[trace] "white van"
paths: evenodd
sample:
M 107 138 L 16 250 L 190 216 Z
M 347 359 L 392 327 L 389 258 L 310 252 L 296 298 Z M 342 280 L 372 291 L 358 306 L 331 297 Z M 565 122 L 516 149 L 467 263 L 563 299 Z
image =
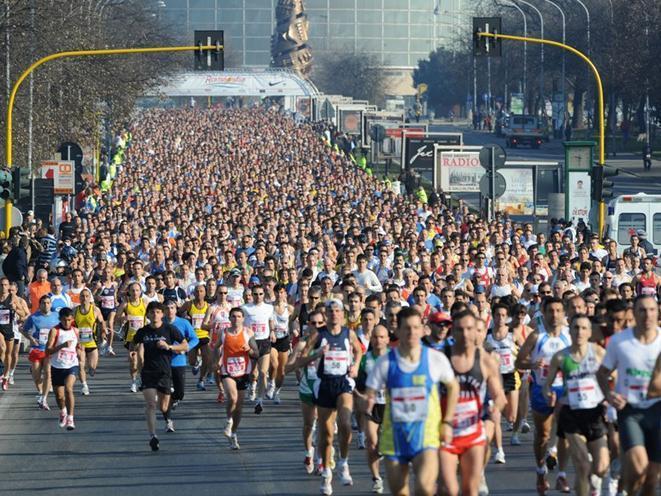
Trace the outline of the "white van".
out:
M 630 236 L 640 230 L 644 230 L 647 234 L 647 240 L 652 243 L 657 252 L 661 254 L 661 195 L 653 194 L 638 193 L 633 195 L 624 195 L 616 197 L 608 203 L 606 233 L 608 238 L 613 239 L 618 243 L 618 254 L 630 246 Z

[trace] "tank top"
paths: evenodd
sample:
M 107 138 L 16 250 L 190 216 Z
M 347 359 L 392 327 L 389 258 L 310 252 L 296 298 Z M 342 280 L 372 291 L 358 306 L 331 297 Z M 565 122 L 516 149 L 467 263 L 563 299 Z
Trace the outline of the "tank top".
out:
M 299 324 L 300 336 L 307 336 L 307 330 L 308 312 L 306 303 L 301 303 L 299 309 L 298 317 L 297 318 Z
M 128 331 L 126 337 L 126 342 L 132 342 L 137 331 L 145 325 L 146 306 L 141 297 L 138 305 L 134 305 L 129 301 L 127 302 L 126 309 L 126 318 L 128 325 Z
M 486 382 L 481 370 L 480 359 L 480 351 L 479 347 L 475 352 L 474 361 L 472 367 L 466 372 L 460 373 L 453 367 L 455 375 L 460 387 L 459 396 L 453 419 L 453 438 L 481 436 L 483 432 L 481 416 L 486 394 Z M 451 364 L 452 347 L 448 346 L 445 350 L 446 355 Z M 445 408 L 446 400 L 447 396 L 442 385 L 442 408 Z
M 342 327 L 341 332 L 336 335 L 331 334 L 328 329 L 325 327 L 319 331 L 319 338 L 317 344 L 317 348 L 322 348 L 328 345 L 328 351 L 322 354 L 319 363 L 317 374 L 320 379 L 345 377 L 348 373 L 352 357 L 350 341 L 350 332 L 348 328 Z
M 320 360 L 316 359 L 306 365 L 303 369 L 303 376 L 299 384 L 299 394 L 306 395 L 313 395 L 314 385 L 317 378 L 317 372 Z
M 356 332 L 359 327 L 360 327 L 361 319 L 360 313 L 357 319 L 353 320 L 352 320 L 348 314 L 346 314 L 346 323 L 347 327 L 355 332 Z
M 196 306 L 194 302 L 192 302 L 188 311 L 188 315 L 190 318 L 192 327 L 193 327 L 198 338 L 201 339 L 210 338 L 208 330 L 202 329 L 202 325 L 209 305 L 205 302 L 202 307 Z
M 565 397 L 569 406 L 573 410 L 591 409 L 596 407 L 603 402 L 604 398 L 597 381 L 596 374 L 600 364 L 594 352 L 594 345 L 589 342 L 587 355 L 580 362 L 576 362 L 568 348 L 565 352 L 560 368 L 562 372 L 565 390 Z
M 6 299 L 0 302 L 0 329 L 3 334 L 7 335 L 11 332 L 13 332 L 13 323 L 15 319 L 15 312 L 11 308 L 12 295 L 8 295 Z
M 497 340 L 492 333 L 486 336 L 486 341 L 499 356 L 499 369 L 501 374 L 508 374 L 514 372 L 515 368 L 514 364 L 516 359 L 518 349 L 514 341 L 512 332 L 511 331 L 501 340 Z
M 230 327 L 231 323 L 229 319 L 229 312 L 231 308 L 228 304 L 224 307 L 217 304 L 211 306 L 211 312 L 209 324 L 211 329 L 210 339 L 212 346 L 216 344 L 223 334 L 226 329 Z
M 278 314 L 274 308 L 275 326 L 275 334 L 277 339 L 283 339 L 289 335 L 289 309 L 287 305 L 284 311 L 282 314 Z
M 109 311 L 116 309 L 116 300 L 115 296 L 116 288 L 113 283 L 110 287 L 103 286 L 100 292 L 99 299 L 101 309 Z
M 642 295 L 647 295 L 656 297 L 657 291 L 657 287 L 656 278 L 654 272 L 648 277 L 646 277 L 642 274 L 640 275 L 638 283 L 636 289 L 637 294 Z
M 359 374 L 363 373 L 367 377 L 370 375 L 379 357 L 374 355 L 372 350 L 366 352 L 363 356 L 361 361 L 361 365 Z M 386 404 L 385 389 L 376 392 L 375 400 L 376 404 L 382 404 L 380 405 Z
M 144 294 L 143 293 L 142 298 L 146 305 L 147 305 L 152 302 L 158 302 L 159 300 L 159 296 L 156 292 L 153 296 L 148 296 L 150 295 Z
M 74 308 L 80 304 L 80 294 L 85 288 L 84 284 L 81 288 L 75 288 L 71 287 L 67 292 L 71 300 L 72 305 Z
M 571 338 L 567 327 L 563 327 L 558 336 L 552 336 L 546 332 L 540 332 L 536 343 L 532 353 L 531 361 L 534 363 L 541 359 L 542 365 L 533 369 L 533 375 L 536 385 L 542 387 L 545 385 L 548 376 L 551 360 L 554 354 L 563 349 L 571 345 Z M 562 373 L 558 373 L 551 387 L 561 387 L 563 383 Z
M 80 342 L 84 348 L 95 348 L 96 344 L 94 335 L 96 324 L 96 318 L 93 305 L 89 306 L 87 313 L 82 313 L 82 306 L 78 305 L 74 311 L 74 316 L 75 324 L 78 330 Z
M 244 304 L 244 300 L 243 296 L 244 292 L 244 288 L 242 286 L 238 288 L 228 288 L 227 300 L 233 308 L 234 307 L 240 306 Z
M 429 365 L 430 348 L 422 346 L 419 364 L 415 370 L 408 373 L 399 367 L 396 349 L 389 349 L 388 354 L 388 372 L 386 380 L 386 404 L 378 450 L 385 455 L 411 457 L 426 449 L 437 449 L 440 445 L 441 403 L 439 399 L 439 388 L 432 378 Z
M 270 336 L 270 330 L 269 323 L 273 315 L 273 306 L 269 304 L 263 303 L 261 305 L 249 304 L 245 305 L 242 307 L 246 315 L 245 321 L 245 325 L 251 329 L 256 340 L 267 340 Z
M 251 361 L 249 356 L 249 352 L 243 351 L 243 347 L 250 341 L 245 328 L 242 331 L 236 334 L 225 332 L 222 338 L 222 347 L 223 351 L 222 360 L 222 373 L 231 377 L 242 377 L 251 373 Z
M 71 345 L 63 348 L 51 355 L 50 360 L 50 366 L 59 369 L 69 369 L 79 365 L 78 357 L 76 349 L 78 341 L 78 332 L 76 328 L 72 328 L 67 330 L 63 329 L 59 325 L 55 327 L 56 331 L 56 336 L 53 347 L 56 347 L 65 342 L 71 342 Z

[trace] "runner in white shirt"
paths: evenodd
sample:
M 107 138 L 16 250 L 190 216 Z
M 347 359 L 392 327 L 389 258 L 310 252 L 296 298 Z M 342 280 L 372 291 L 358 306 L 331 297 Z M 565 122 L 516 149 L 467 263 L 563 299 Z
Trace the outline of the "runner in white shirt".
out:
M 661 417 L 661 397 L 648 398 L 648 390 L 661 349 L 661 329 L 658 325 L 659 308 L 653 296 L 641 296 L 636 299 L 634 307 L 635 326 L 614 334 L 608 345 L 606 355 L 598 372 L 599 386 L 610 404 L 618 410 L 618 423 L 621 447 L 626 461 L 623 468 L 624 490 L 630 495 L 641 493 L 645 495 L 654 495 L 661 472 L 661 439 L 659 421 Z M 615 370 L 618 374 L 614 393 L 610 392 L 607 381 Z
M 276 340 L 275 334 L 274 309 L 273 305 L 264 303 L 264 289 L 262 285 L 257 284 L 252 287 L 252 295 L 254 303 L 245 304 L 242 308 L 245 315 L 245 326 L 252 331 L 259 350 L 259 355 L 257 367 L 252 373 L 252 379 L 250 387 L 250 400 L 254 401 L 256 397 L 255 413 L 260 414 L 263 410 L 263 399 L 267 386 L 271 347 Z

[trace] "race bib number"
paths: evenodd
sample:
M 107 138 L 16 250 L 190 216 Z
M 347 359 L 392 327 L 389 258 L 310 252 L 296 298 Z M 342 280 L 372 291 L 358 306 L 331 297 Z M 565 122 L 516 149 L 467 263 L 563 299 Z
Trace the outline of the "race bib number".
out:
M 115 307 L 115 300 L 114 296 L 101 296 L 101 307 L 105 309 L 111 309 Z
M 79 330 L 80 342 L 84 344 L 87 343 L 92 342 L 93 338 L 92 336 L 93 332 L 91 328 L 79 328 Z
M 473 398 L 474 399 L 460 400 L 456 406 L 453 427 L 454 436 L 464 436 L 472 434 L 478 431 L 480 411 L 477 400 Z
M 50 331 L 49 327 L 44 329 L 39 329 L 38 341 L 40 345 L 43 345 L 47 344 L 48 338 Z
M 647 395 L 650 377 L 643 375 L 627 375 L 625 378 L 626 396 L 627 402 L 634 404 L 641 403 L 647 399 Z
M 550 364 L 544 363 L 538 370 L 539 374 L 539 378 L 538 383 L 540 385 L 544 385 L 548 378 L 550 370 Z M 562 372 L 558 370 L 555 378 L 551 386 L 554 387 L 561 387 L 563 384 Z
M 63 368 L 69 368 L 76 365 L 77 358 L 77 354 L 75 350 L 64 349 L 60 349 L 57 354 L 57 358 L 60 363 L 65 367 Z
M 499 355 L 499 366 L 501 374 L 509 373 L 514 370 L 514 363 L 512 351 L 510 348 L 499 348 L 497 351 Z
M 6 325 L 10 323 L 10 310 L 0 310 L 0 325 Z
M 346 375 L 349 365 L 349 358 L 348 353 L 344 350 L 329 350 L 324 355 L 324 374 L 337 376 Z
M 276 338 L 280 339 L 285 338 L 288 334 L 288 329 L 285 327 L 276 327 L 275 332 Z
M 138 330 L 144 326 L 144 319 L 143 317 L 135 316 L 129 316 L 127 320 L 128 320 L 129 328 L 133 330 Z
M 235 357 L 228 357 L 226 364 L 227 373 L 232 377 L 238 377 L 242 376 L 246 374 L 246 362 L 245 357 L 241 356 Z
M 406 423 L 424 421 L 427 414 L 427 408 L 428 398 L 424 386 L 413 386 L 409 387 L 393 388 L 391 392 L 392 417 L 394 422 L 401 422 Z
M 572 379 L 567 381 L 568 400 L 570 408 L 573 410 L 595 408 L 603 399 L 603 395 L 601 394 L 595 379 L 591 377 L 584 377 L 586 378 Z
M 204 320 L 204 316 L 194 315 L 191 320 L 192 320 L 192 325 L 194 329 L 200 329 Z
M 381 404 L 382 405 L 386 403 L 385 390 L 380 390 L 376 392 L 375 400 L 377 404 Z
M 268 328 L 266 324 L 262 323 L 254 323 L 250 325 L 253 332 L 256 340 L 261 340 L 268 339 L 269 335 Z
M 319 361 L 315 360 L 314 361 L 309 363 L 306 367 L 306 372 L 307 378 L 309 381 L 313 381 L 317 379 L 317 374 L 318 362 Z

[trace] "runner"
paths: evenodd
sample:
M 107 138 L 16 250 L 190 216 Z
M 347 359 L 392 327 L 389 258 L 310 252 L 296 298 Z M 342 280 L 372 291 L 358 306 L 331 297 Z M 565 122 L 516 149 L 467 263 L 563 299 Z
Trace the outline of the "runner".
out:
M 19 354 L 22 336 L 20 330 L 25 320 L 30 314 L 30 308 L 27 301 L 18 295 L 18 284 L 14 282 L 10 284 L 10 293 L 15 299 L 16 304 L 15 317 L 12 327 L 13 327 L 13 344 L 12 353 L 10 357 L 10 369 L 8 377 L 8 385 L 14 385 L 14 375 L 19 359 Z
M 224 284 L 217 287 L 215 296 L 216 298 L 215 302 L 208 307 L 202 327 L 209 332 L 210 340 L 209 346 L 214 351 L 218 342 L 221 339 L 224 332 L 230 325 L 229 312 L 232 308 L 227 299 L 228 293 L 228 287 Z M 225 399 L 224 391 L 221 377 L 218 374 L 218 364 L 213 364 L 213 371 L 216 384 L 218 391 L 217 402 L 222 403 Z
M 45 410 L 51 410 L 48 405 L 47 398 L 51 385 L 51 372 L 48 358 L 45 352 L 49 334 L 51 329 L 57 326 L 59 322 L 59 315 L 55 312 L 51 311 L 51 299 L 47 294 L 42 296 L 39 301 L 39 309 L 28 318 L 23 327 L 23 334 L 30 342 L 30 351 L 27 359 L 31 362 L 31 373 L 36 387 L 39 394 L 37 400 L 39 407 Z
M 23 315 L 23 305 L 20 304 L 18 296 L 10 292 L 10 282 L 5 276 L 0 279 L 0 357 L 4 366 L 3 374 L 0 380 L 1 387 L 4 392 L 9 388 L 9 379 L 10 373 L 13 368 L 14 354 L 14 323 L 20 318 L 26 318 L 28 314 Z
M 196 386 L 197 390 L 202 391 L 206 391 L 206 379 L 212 373 L 211 366 L 212 356 L 212 351 L 209 345 L 210 339 L 209 331 L 203 327 L 204 320 L 208 310 L 209 305 L 206 301 L 206 287 L 203 285 L 196 285 L 192 293 L 192 300 L 186 301 L 181 308 L 179 313 L 186 316 L 191 323 L 199 340 L 199 345 L 195 348 L 191 348 L 189 352 L 189 362 L 192 368 L 193 375 L 199 375 L 199 380 Z
M 238 441 L 237 432 L 241 419 L 245 392 L 250 381 L 250 374 L 253 361 L 259 358 L 259 349 L 251 330 L 244 327 L 244 311 L 239 307 L 235 307 L 230 310 L 230 327 L 226 329 L 217 344 L 215 363 L 219 363 L 219 374 L 222 378 L 224 388 L 227 395 L 226 406 L 227 419 L 223 434 L 228 438 L 232 450 L 239 450 L 240 446 Z
M 421 316 L 415 309 L 408 307 L 399 311 L 397 331 L 398 346 L 379 358 L 366 381 L 368 401 L 367 413 L 370 418 L 376 416 L 373 407 L 379 391 L 386 389 L 386 404 L 383 414 L 383 421 L 378 450 L 385 456 L 386 472 L 391 493 L 404 496 L 409 495 L 409 465 L 411 465 L 415 478 L 415 495 L 434 495 L 438 472 L 438 450 L 441 444 L 450 444 L 452 440 L 452 422 L 459 392 L 459 387 L 449 362 L 444 355 L 421 344 L 424 329 Z M 442 418 L 438 382 L 443 384 L 447 392 L 447 400 Z
M 547 470 L 545 460 L 554 420 L 554 408 L 549 406 L 543 393 L 543 388 L 546 383 L 551 359 L 555 353 L 571 345 L 571 338 L 565 323 L 565 314 L 562 300 L 549 296 L 542 301 L 542 319 L 538 323 L 538 329 L 528 336 L 520 350 L 515 363 L 517 369 L 531 369 L 533 376 L 533 382 L 530 393 L 534 424 L 534 452 L 537 465 L 537 490 L 539 494 L 546 494 L 550 487 L 546 478 Z M 555 487 L 563 492 L 569 492 L 569 488 L 564 471 L 567 453 L 562 442 L 560 442 L 558 453 L 560 468 Z M 562 377 L 558 374 L 552 386 L 557 397 L 562 397 Z
M 576 472 L 575 489 L 578 496 L 601 495 L 602 480 L 609 466 L 609 457 L 606 437 L 607 429 L 604 420 L 605 411 L 603 403 L 604 397 L 598 386 L 596 373 L 605 353 L 603 348 L 589 342 L 592 334 L 592 326 L 589 318 L 584 313 L 572 317 L 570 328 L 571 346 L 557 352 L 552 358 L 547 379 L 543 389 L 551 407 L 561 400 L 551 386 L 560 372 L 564 383 L 563 402 L 558 419 L 559 426 L 569 441 L 571 455 Z
M 72 308 L 74 308 L 80 304 L 80 294 L 83 289 L 85 289 L 84 275 L 82 270 L 77 268 L 71 271 L 71 283 L 66 292 L 70 299 L 72 303 Z
M 610 404 L 618 410 L 618 421 L 621 449 L 624 455 L 623 474 L 624 491 L 628 494 L 654 495 L 656 490 L 661 472 L 661 437 L 659 433 L 659 418 L 661 418 L 661 399 L 657 396 L 648 398 L 648 391 L 661 350 L 661 329 L 658 324 L 659 312 L 658 305 L 654 297 L 646 295 L 636 297 L 634 308 L 635 325 L 622 331 L 611 338 L 604 358 L 598 373 L 599 384 L 602 392 Z M 611 392 L 608 385 L 609 377 L 617 371 L 615 391 Z
M 138 393 L 138 375 L 141 365 L 138 353 L 133 345 L 133 339 L 137 330 L 145 326 L 146 306 L 142 297 L 142 290 L 139 283 L 131 283 L 128 288 L 128 292 L 127 301 L 121 304 L 117 311 L 118 317 L 118 324 L 121 326 L 125 324 L 126 328 L 125 341 L 125 346 L 129 351 L 129 369 L 131 380 L 130 391 L 134 393 Z
M 259 355 L 256 368 L 251 372 L 250 399 L 252 402 L 256 398 L 256 402 L 254 410 L 256 414 L 261 414 L 263 410 L 263 398 L 267 386 L 271 347 L 276 339 L 274 331 L 275 325 L 273 313 L 273 306 L 264 302 L 264 289 L 259 283 L 252 287 L 251 292 L 254 302 L 246 304 L 242 307 L 245 318 L 244 325 L 252 331 L 259 350 Z
M 95 299 L 100 309 L 104 321 L 107 325 L 107 334 L 106 332 L 107 341 L 104 347 L 102 344 L 102 354 L 106 356 L 116 356 L 113 349 L 114 335 L 114 329 L 117 307 L 117 286 L 112 268 L 108 265 L 103 271 L 101 279 L 97 284 L 95 294 Z
M 51 299 L 52 311 L 59 312 L 60 309 L 65 307 L 72 308 L 73 306 L 71 299 L 68 294 L 63 292 L 63 285 L 59 277 L 55 277 L 51 282 L 51 291 L 49 295 Z
M 320 490 L 322 494 L 332 494 L 332 473 L 330 465 L 335 425 L 336 420 L 339 434 L 340 456 L 339 462 L 340 478 L 343 485 L 353 485 L 348 463 L 348 453 L 351 440 L 351 416 L 353 408 L 352 389 L 362 355 L 361 348 L 355 333 L 344 326 L 344 310 L 342 302 L 338 300 L 330 300 L 325 303 L 327 325 L 309 338 L 302 354 L 302 358 L 309 358 L 312 353 L 319 356 L 319 365 L 313 391 L 315 404 L 317 407 L 320 427 L 319 438 L 319 448 L 324 468 Z
M 440 451 L 441 482 L 444 490 L 449 496 L 464 495 L 477 495 L 485 456 L 486 438 L 482 421 L 483 407 L 487 390 L 493 403 L 493 410 L 502 411 L 506 401 L 500 380 L 499 368 L 495 360 L 478 348 L 478 337 L 477 320 L 472 312 L 466 311 L 454 315 L 452 334 L 455 342 L 452 346 L 446 347 L 445 351 L 459 384 L 459 397 L 452 421 L 453 432 L 452 441 L 441 446 Z M 449 394 L 445 388 L 441 387 L 441 397 L 444 409 Z M 457 479 L 457 465 L 461 476 L 461 486 Z
M 654 259 L 651 257 L 647 257 L 643 259 L 643 264 L 642 271 L 634 277 L 633 284 L 636 289 L 636 294 L 639 295 L 651 296 L 656 297 L 659 285 L 661 284 L 659 276 L 657 276 L 654 270 Z
M 50 330 L 45 352 L 50 358 L 51 380 L 57 403 L 60 409 L 59 426 L 70 431 L 75 429 L 74 414 L 75 403 L 74 388 L 76 377 L 79 373 L 79 365 L 78 354 L 82 352 L 78 337 L 78 331 L 74 326 L 74 319 L 73 310 L 65 307 L 59 310 L 59 324 Z
M 99 356 L 97 344 L 97 335 L 101 342 L 105 341 L 106 332 L 105 323 L 100 310 L 94 305 L 92 293 L 89 289 L 84 288 L 79 295 L 80 304 L 75 308 L 74 313 L 75 325 L 79 333 L 79 340 L 83 353 L 81 353 L 79 366 L 80 370 L 80 378 L 82 385 L 81 393 L 86 396 L 90 394 L 89 387 L 87 381 L 87 368 L 89 368 L 89 373 L 90 377 L 94 377 L 98 363 Z M 101 332 L 97 334 L 97 325 Z
M 369 342 L 370 348 L 362 357 L 358 373 L 354 395 L 356 399 L 356 411 L 363 413 L 359 419 L 361 426 L 366 438 L 367 460 L 373 481 L 372 492 L 379 494 L 383 494 L 384 486 L 379 469 L 379 460 L 381 456 L 378 450 L 379 440 L 379 432 L 383 419 L 385 407 L 385 390 L 377 390 L 370 416 L 364 415 L 367 410 L 366 381 L 374 368 L 378 358 L 382 356 L 388 352 L 389 338 L 388 331 L 384 325 L 378 325 L 372 330 Z
M 275 326 L 274 331 L 276 340 L 271 349 L 270 360 L 270 375 L 271 379 L 266 397 L 274 401 L 275 404 L 280 404 L 280 390 L 284 382 L 285 370 L 291 346 L 291 342 L 290 333 L 292 325 L 293 307 L 287 303 L 287 292 L 285 286 L 281 284 L 277 284 L 274 289 L 275 296 L 274 309 L 274 322 Z
M 169 409 L 170 397 L 172 390 L 172 376 L 171 361 L 172 353 L 188 352 L 188 344 L 179 331 L 172 325 L 164 321 L 164 308 L 162 303 L 152 301 L 147 308 L 147 313 L 150 323 L 137 331 L 131 341 L 142 364 L 141 375 L 141 388 L 146 405 L 145 413 L 150 439 L 149 444 L 153 452 L 160 448 L 160 443 L 156 433 L 156 411 L 157 403 L 166 423 L 166 428 L 170 428 Z M 135 285 L 139 287 L 139 283 L 133 283 L 130 289 L 132 292 Z
M 171 400 L 169 406 L 169 411 L 176 409 L 179 403 L 183 400 L 185 392 L 185 376 L 187 361 L 187 357 L 185 353 L 177 353 L 172 356 L 171 362 L 172 382 L 172 389 Z M 187 342 L 189 349 L 195 348 L 198 344 L 199 340 L 192 326 L 188 320 L 177 316 L 177 308 L 175 300 L 167 300 L 165 303 L 165 321 L 176 328 Z M 167 421 L 166 431 L 170 432 L 174 432 L 174 424 L 170 417 Z

